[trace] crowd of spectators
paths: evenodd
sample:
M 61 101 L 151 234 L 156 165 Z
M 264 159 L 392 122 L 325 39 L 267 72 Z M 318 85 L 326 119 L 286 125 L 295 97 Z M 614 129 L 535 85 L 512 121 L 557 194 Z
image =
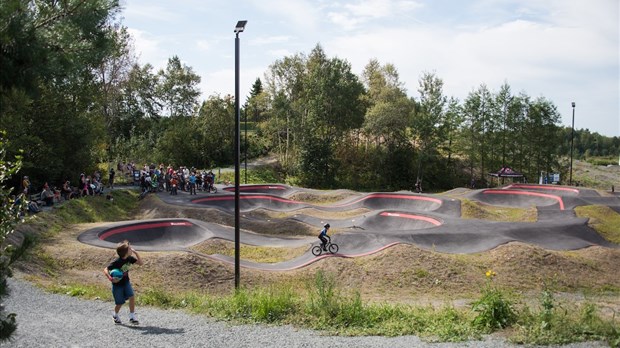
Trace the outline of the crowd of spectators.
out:
M 24 209 L 31 213 L 36 213 L 41 211 L 43 207 L 50 207 L 56 204 L 68 200 L 87 196 L 104 195 L 104 189 L 101 172 L 97 171 L 90 175 L 86 175 L 82 173 L 77 181 L 77 185 L 72 185 L 70 179 L 65 179 L 60 186 L 51 186 L 46 180 L 41 187 L 33 184 L 28 176 L 23 176 L 19 195 L 13 197 L 13 202 L 14 206 L 19 206 L 23 204 Z
M 175 169 L 172 165 L 165 166 L 164 164 L 154 165 L 145 165 L 138 170 L 133 163 L 125 168 L 132 170 L 133 175 L 138 176 L 137 180 L 143 192 L 161 192 L 166 191 L 175 196 L 179 190 L 186 192 L 192 195 L 197 194 L 197 191 L 209 191 L 214 190 L 214 185 L 216 177 L 212 170 L 206 171 L 200 171 L 193 167 L 181 166 Z M 124 168 L 120 163 L 116 168 Z
M 152 164 L 139 167 L 133 162 L 124 163 L 120 161 L 116 166 L 109 169 L 107 186 L 110 190 L 114 188 L 117 175 L 123 177 L 132 184 L 140 185 L 143 193 L 168 191 L 172 195 L 176 195 L 179 190 L 195 195 L 199 191 L 215 192 L 216 175 L 211 171 L 200 171 L 193 167 L 180 166 L 176 168 L 171 165 L 166 166 L 162 164 L 156 165 Z M 47 181 L 40 186 L 34 185 L 28 176 L 23 176 L 19 195 L 13 197 L 14 204 L 18 207 L 23 201 L 26 210 L 31 213 L 37 213 L 44 207 L 50 207 L 58 203 L 72 199 L 88 196 L 99 196 L 104 195 L 105 187 L 102 180 L 103 176 L 100 171 L 96 171 L 90 175 L 82 173 L 74 184 L 67 178 L 58 186 L 51 186 Z

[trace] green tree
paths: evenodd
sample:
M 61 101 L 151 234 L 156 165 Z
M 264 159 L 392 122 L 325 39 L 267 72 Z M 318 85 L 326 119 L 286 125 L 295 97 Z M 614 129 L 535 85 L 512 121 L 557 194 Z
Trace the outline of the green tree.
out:
M 305 71 L 306 57 L 300 53 L 293 56 L 286 57 L 273 63 L 265 74 L 266 82 L 266 89 L 271 105 L 267 114 L 267 122 L 261 127 L 266 131 L 271 141 L 271 146 L 276 149 L 280 161 L 287 170 L 291 171 L 294 163 L 295 152 L 298 144 L 298 138 L 301 139 L 303 121 L 301 108 L 303 104 L 302 96 Z
M 399 189 L 412 186 L 410 182 L 413 176 L 414 150 L 410 143 L 410 127 L 415 108 L 415 103 L 412 99 L 408 98 L 403 84 L 400 80 L 398 70 L 391 64 L 381 65 L 376 59 L 372 59 L 365 67 L 361 78 L 367 90 L 363 100 L 367 106 L 363 127 L 364 139 L 368 140 L 365 147 L 368 167 L 361 170 L 371 174 L 363 177 L 370 182 L 365 186 L 371 186 L 377 189 Z
M 219 96 L 211 96 L 202 104 L 197 117 L 192 122 L 193 126 L 200 134 L 201 143 L 193 151 L 200 151 L 199 157 L 204 159 L 205 163 L 200 163 L 206 168 L 224 164 L 233 163 L 234 129 L 234 117 L 235 109 L 234 98 L 230 96 L 223 98 Z
M 408 127 L 411 123 L 411 118 L 414 108 L 414 104 L 407 96 L 402 83 L 399 79 L 399 75 L 396 69 L 393 65 L 389 64 L 382 66 L 376 59 L 372 59 L 366 66 L 362 75 L 362 78 L 367 90 L 367 93 L 364 99 L 368 107 L 365 117 L 364 128 L 366 132 L 374 141 L 376 145 L 407 142 L 407 131 Z
M 253 122 L 258 122 L 263 111 L 265 111 L 267 107 L 267 95 L 263 89 L 261 80 L 258 77 L 253 84 L 251 89 L 250 94 L 247 99 L 244 108 L 246 113 L 246 117 L 251 118 Z
M 2 103 L 0 117 L 12 142 L 7 151 L 15 155 L 20 148 L 24 150 L 23 170 L 29 173 L 37 186 L 48 180 L 53 181 L 89 168 L 101 142 L 99 140 L 105 129 L 102 119 L 96 112 L 99 108 L 99 82 L 96 70 L 113 50 L 118 39 L 115 17 L 120 8 L 117 1 L 107 0 L 81 1 L 6 0 L 0 3 L 0 56 L 0 99 Z
M 200 92 L 197 87 L 201 80 L 200 76 L 194 73 L 192 68 L 183 64 L 178 56 L 174 56 L 168 60 L 166 70 L 160 70 L 158 74 L 161 82 L 159 86 L 163 104 L 171 117 L 178 116 L 193 116 L 199 105 L 198 97 L 200 96 Z
M 16 202 L 15 196 L 12 195 L 12 189 L 5 186 L 10 177 L 16 175 L 20 168 L 21 164 L 21 156 L 16 156 L 13 162 L 6 160 L 7 150 L 8 145 L 4 131 L 0 131 L 0 236 L 0 342 L 9 340 L 17 326 L 15 313 L 7 313 L 2 303 L 2 299 L 10 293 L 6 279 L 12 276 L 10 266 L 21 254 L 28 245 L 24 244 L 19 248 L 15 248 L 11 243 L 6 243 L 7 239 L 14 231 L 14 227 L 21 219 L 21 214 L 22 209 L 21 205 Z
M 433 73 L 425 72 L 419 81 L 419 85 L 420 101 L 413 120 L 413 129 L 420 146 L 420 154 L 418 157 L 416 180 L 422 180 L 423 176 L 423 163 L 430 159 L 431 152 L 437 154 L 434 150 L 445 140 L 445 119 L 447 98 L 443 93 L 443 81 Z
M 486 85 L 482 84 L 479 88 L 469 93 L 464 103 L 463 109 L 465 118 L 465 125 L 467 137 L 465 148 L 469 163 L 470 171 L 470 178 L 475 179 L 475 167 L 479 165 L 479 180 L 484 184 L 486 181 L 486 171 L 488 168 L 487 160 L 489 156 L 489 125 L 492 114 L 492 96 Z
M 360 100 L 364 92 L 364 87 L 358 79 L 351 71 L 350 63 L 337 58 L 328 58 L 321 46 L 317 45 L 311 53 L 306 63 L 307 73 L 303 82 L 303 93 L 305 102 L 303 112 L 304 117 L 302 140 L 302 152 L 299 160 L 302 177 L 308 182 L 326 185 L 333 185 L 338 165 L 334 152 L 335 147 L 343 143 L 344 136 L 348 134 L 352 129 L 359 128 L 362 124 L 365 110 Z
M 530 104 L 525 122 L 524 133 L 528 140 L 526 168 L 525 169 L 529 177 L 536 177 L 541 171 L 550 172 L 557 168 L 558 170 L 557 156 L 554 151 L 559 140 L 559 129 L 556 124 L 560 121 L 560 116 L 555 105 L 543 97 L 539 97 L 534 102 Z

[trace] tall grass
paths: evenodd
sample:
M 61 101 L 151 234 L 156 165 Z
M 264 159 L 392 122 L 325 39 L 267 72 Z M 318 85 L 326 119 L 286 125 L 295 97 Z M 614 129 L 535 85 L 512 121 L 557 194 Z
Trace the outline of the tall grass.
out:
M 492 283 L 496 273 L 491 270 L 486 272 L 487 281 L 481 292 L 481 297 L 473 303 L 472 310 L 477 313 L 473 323 L 476 327 L 487 332 L 491 332 L 497 329 L 502 329 L 510 326 L 516 321 L 516 314 L 513 308 L 513 303 L 507 298 L 503 291 Z
M 537 344 L 565 344 L 573 342 L 596 341 L 607 341 L 611 347 L 620 347 L 620 323 L 615 315 L 610 319 L 606 319 L 599 314 L 596 306 L 590 302 L 581 305 L 571 304 L 556 304 L 549 292 L 543 291 L 541 298 L 541 309 L 533 310 L 528 307 L 524 308 L 520 314 L 516 325 L 517 331 L 510 339 L 516 343 Z

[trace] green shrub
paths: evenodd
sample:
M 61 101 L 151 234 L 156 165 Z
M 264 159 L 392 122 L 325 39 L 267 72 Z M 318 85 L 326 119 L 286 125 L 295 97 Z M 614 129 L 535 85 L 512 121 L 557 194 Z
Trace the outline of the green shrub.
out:
M 510 300 L 506 299 L 504 293 L 499 289 L 491 284 L 496 272 L 491 271 L 486 272 L 487 280 L 485 286 L 482 290 L 482 296 L 472 304 L 472 310 L 478 313 L 473 321 L 473 325 L 478 328 L 487 332 L 491 332 L 497 329 L 502 329 L 508 327 L 514 323 L 516 319 L 516 314 L 513 308 L 513 304 Z
M 181 301 L 176 298 L 172 295 L 162 290 L 158 289 L 151 288 L 141 293 L 136 297 L 139 304 L 146 305 L 156 306 L 164 308 L 176 308 L 181 307 Z
M 519 317 L 516 334 L 511 337 L 512 342 L 527 344 L 564 344 L 575 342 L 605 340 L 613 347 L 617 347 L 620 342 L 620 333 L 615 318 L 605 319 L 599 315 L 597 308 L 594 304 L 587 303 L 580 306 L 572 305 L 562 306 L 555 301 L 551 292 L 545 287 L 541 294 L 540 311 L 536 313 L 526 308 Z
M 308 314 L 322 318 L 326 321 L 332 322 L 333 318 L 337 316 L 340 309 L 339 304 L 340 297 L 336 287 L 336 280 L 334 276 L 330 274 L 326 274 L 320 269 L 316 274 L 313 281 L 308 287 L 308 301 L 307 306 Z
M 238 320 L 244 322 L 265 322 L 269 323 L 280 322 L 284 320 L 295 311 L 298 306 L 298 300 L 296 295 L 289 287 L 279 288 L 270 287 L 272 288 L 254 290 L 240 289 L 230 296 L 219 298 L 208 298 L 204 304 L 200 304 L 199 301 L 191 301 L 195 304 L 197 303 L 208 313 L 214 316 L 230 320 Z

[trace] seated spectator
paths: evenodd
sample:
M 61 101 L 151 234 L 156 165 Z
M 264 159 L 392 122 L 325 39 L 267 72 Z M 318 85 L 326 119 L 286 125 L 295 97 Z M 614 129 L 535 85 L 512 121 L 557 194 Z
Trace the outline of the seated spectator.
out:
M 24 192 L 18 196 L 15 200 L 14 205 L 16 207 L 20 207 L 20 205 L 24 203 L 21 202 L 27 202 L 25 207 L 29 213 L 37 213 L 41 211 L 38 205 L 35 201 L 27 201 L 26 195 L 27 191 L 28 190 L 24 190 Z M 24 214 L 20 214 L 21 217 Z
M 40 212 L 41 210 L 38 204 L 34 201 L 30 201 L 29 203 L 28 201 L 27 208 L 28 212 L 33 213 L 33 214 L 36 213 Z
M 73 191 L 70 185 L 70 181 L 69 180 L 65 180 L 62 187 L 61 191 L 61 195 L 64 200 L 68 200 L 72 198 L 73 192 Z
M 46 182 L 43 187 L 41 194 L 41 200 L 43 200 L 46 204 L 46 206 L 52 206 L 54 203 L 54 193 L 50 188 L 47 182 Z

